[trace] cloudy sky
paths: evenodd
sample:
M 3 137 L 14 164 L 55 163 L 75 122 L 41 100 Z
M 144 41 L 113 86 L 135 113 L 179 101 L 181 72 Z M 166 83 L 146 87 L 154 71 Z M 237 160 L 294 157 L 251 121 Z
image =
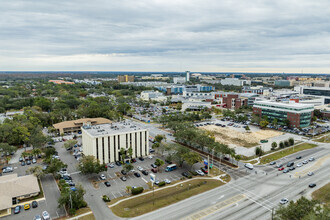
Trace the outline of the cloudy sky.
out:
M 54 71 L 68 70 L 77 71 L 169 71 L 215 71 L 220 72 L 231 71 L 254 72 L 307 72 L 330 73 L 330 0 L 255 0 L 251 1 L 243 0 L 97 0 L 90 1 L 78 0 L 63 1 L 59 0 L 38 1 L 34 0 L 11 0 L 0 2 L 0 71 L 16 70 L 37 71 L 47 70 Z

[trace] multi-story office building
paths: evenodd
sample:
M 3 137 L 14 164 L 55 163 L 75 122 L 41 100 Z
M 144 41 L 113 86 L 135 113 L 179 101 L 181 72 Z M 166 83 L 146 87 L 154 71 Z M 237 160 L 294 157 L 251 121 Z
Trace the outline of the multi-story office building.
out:
M 132 158 L 135 158 L 149 155 L 149 131 L 146 129 L 133 124 L 124 122 L 115 123 L 92 126 L 82 126 L 82 137 L 83 151 L 85 155 L 92 155 L 100 161 L 100 163 L 106 163 L 113 162 L 121 160 L 121 155 L 120 150 L 124 149 L 127 153 L 129 148 L 132 148 L 133 153 Z M 126 160 L 128 160 L 128 153 L 127 156 Z
M 296 86 L 298 87 L 294 87 L 294 90 L 300 94 L 311 95 L 320 97 L 324 97 L 325 101 L 323 102 L 326 104 L 330 104 L 330 88 L 324 87 L 314 87 Z
M 241 80 L 237 78 L 224 78 L 226 79 L 222 79 L 221 82 L 222 85 L 228 85 L 239 86 L 250 85 L 251 83 L 251 81 L 249 80 Z
M 269 95 L 273 90 L 271 87 L 255 86 L 256 87 L 244 86 L 242 90 L 242 93 L 249 93 L 265 95 Z
M 134 75 L 118 75 L 117 79 L 119 80 L 117 81 L 121 83 L 122 82 L 134 82 Z
M 283 103 L 267 101 L 256 101 L 253 106 L 253 113 L 259 115 L 260 117 L 267 116 L 270 122 L 277 118 L 278 124 L 282 125 L 286 125 L 286 120 L 289 120 L 290 126 L 298 128 L 301 127 L 306 127 L 310 125 L 311 119 L 313 115 L 314 106 L 309 104 L 291 103 Z

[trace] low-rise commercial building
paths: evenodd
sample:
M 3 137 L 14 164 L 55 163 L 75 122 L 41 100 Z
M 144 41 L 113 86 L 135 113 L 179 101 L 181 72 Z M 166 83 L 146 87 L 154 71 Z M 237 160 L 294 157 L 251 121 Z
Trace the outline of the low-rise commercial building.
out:
M 294 87 L 294 90 L 300 94 L 311 95 L 315 96 L 324 97 L 325 99 L 325 104 L 330 104 L 330 88 L 324 87 L 312 87 L 300 86 L 296 86 L 298 87 Z
M 143 128 L 133 124 L 124 122 L 115 123 L 105 124 L 93 126 L 86 125 L 82 127 L 82 139 L 83 151 L 85 155 L 91 155 L 98 159 L 102 163 L 108 163 L 122 160 L 121 159 L 121 149 L 125 149 L 126 159 L 129 159 L 128 150 L 132 147 L 132 158 L 135 158 L 149 155 L 149 133 L 148 129 Z
M 97 125 L 111 123 L 111 121 L 105 118 L 85 118 L 81 119 L 69 121 L 66 121 L 55 124 L 53 126 L 56 130 L 58 134 L 68 134 L 81 132 L 81 127 L 84 125 Z
M 229 85 L 238 86 L 251 85 L 251 81 L 249 80 L 241 80 L 237 78 L 224 78 L 226 79 L 222 79 L 221 82 L 222 85 Z
M 165 102 L 167 101 L 167 97 L 162 93 L 158 91 L 142 91 L 140 96 L 142 100 L 149 101 L 149 100 L 154 101 L 161 102 Z
M 310 125 L 311 120 L 313 116 L 314 106 L 309 104 L 303 104 L 292 102 L 294 103 L 285 103 L 266 101 L 256 101 L 253 106 L 253 113 L 260 116 L 260 117 L 267 116 L 270 122 L 277 118 L 278 124 L 282 125 L 286 125 L 288 119 L 290 126 L 298 128 L 301 127 L 306 127 Z
M 40 190 L 37 178 L 34 175 L 18 176 L 16 172 L 15 174 L 9 174 L 11 175 L 0 176 L 0 217 L 12 214 L 11 213 L 11 208 L 18 204 L 21 200 L 29 198 L 36 196 L 40 193 Z
M 255 87 L 245 86 L 244 86 L 242 90 L 242 93 L 250 93 L 262 95 L 268 95 L 274 90 L 270 87 L 256 86 Z
M 117 78 L 118 82 L 121 82 L 119 83 L 124 82 L 134 82 L 135 77 L 133 76 L 135 75 L 118 75 Z

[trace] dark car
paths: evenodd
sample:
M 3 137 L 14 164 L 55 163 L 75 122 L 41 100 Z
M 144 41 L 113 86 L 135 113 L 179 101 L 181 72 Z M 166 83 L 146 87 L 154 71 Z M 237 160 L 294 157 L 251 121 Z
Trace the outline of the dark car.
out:
M 112 186 L 111 185 L 110 182 L 107 181 L 103 183 L 108 187 Z
M 67 180 L 71 180 L 73 179 L 69 176 L 63 176 L 62 179 Z
M 287 167 L 291 167 L 294 166 L 294 162 L 288 162 Z
M 121 170 L 121 172 L 124 176 L 125 175 L 128 173 L 124 170 Z
M 137 172 L 136 172 L 133 174 L 137 177 L 140 177 L 140 174 Z
M 283 173 L 288 173 L 289 172 L 289 168 L 287 168 L 283 170 Z
M 202 172 L 205 172 L 203 173 L 208 174 L 208 170 L 203 167 L 202 169 L 201 167 Z
M 183 171 L 182 176 L 187 177 L 189 176 L 188 172 L 184 172 Z
M 21 164 L 21 166 L 25 166 L 26 165 L 24 161 L 22 161 Z
M 157 168 L 157 165 L 153 164 L 151 164 L 151 167 L 156 168 Z
M 145 169 L 144 171 L 143 169 L 142 174 L 147 175 L 148 175 L 148 173 Z
M 31 161 L 29 160 L 27 160 L 26 163 L 26 165 L 31 165 Z
M 71 147 L 66 148 L 67 151 L 69 151 L 73 149 L 72 145 Z
M 118 166 L 121 166 L 121 163 L 118 161 L 117 161 L 114 163 Z
M 130 160 L 132 161 L 130 162 L 135 163 L 136 161 L 136 159 L 134 158 Z
M 290 171 L 295 170 L 295 167 L 293 166 L 289 168 Z
M 296 159 L 301 159 L 303 157 L 301 156 L 297 156 Z
M 139 157 L 140 162 L 141 161 L 144 161 L 144 158 L 143 157 Z
M 19 159 L 19 162 L 22 162 L 23 160 L 23 158 L 21 156 Z
M 151 170 L 153 173 L 157 173 L 157 169 L 156 168 L 152 168 Z
M 21 206 L 16 206 L 14 210 L 14 214 L 16 214 L 20 213 L 21 209 Z
M 269 164 L 271 165 L 275 165 L 277 163 L 274 161 Z
M 317 185 L 314 183 L 310 184 L 309 185 L 310 188 L 313 188 Z
M 33 201 L 32 204 L 32 208 L 37 208 L 38 206 L 38 205 L 37 201 Z

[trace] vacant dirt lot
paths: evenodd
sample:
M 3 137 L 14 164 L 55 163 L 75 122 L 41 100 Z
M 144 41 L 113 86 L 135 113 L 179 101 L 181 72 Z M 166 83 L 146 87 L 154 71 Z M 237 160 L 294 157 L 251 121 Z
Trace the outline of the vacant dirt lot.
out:
M 277 136 L 282 135 L 282 132 L 270 130 L 261 130 L 254 132 L 242 132 L 235 130 L 236 129 L 225 127 L 227 128 L 220 127 L 213 125 L 209 125 L 201 128 L 210 131 L 214 134 L 215 140 L 221 143 L 229 145 L 230 147 L 239 146 L 248 147 L 252 147 L 259 144 L 261 139 L 269 139 L 269 138 Z

